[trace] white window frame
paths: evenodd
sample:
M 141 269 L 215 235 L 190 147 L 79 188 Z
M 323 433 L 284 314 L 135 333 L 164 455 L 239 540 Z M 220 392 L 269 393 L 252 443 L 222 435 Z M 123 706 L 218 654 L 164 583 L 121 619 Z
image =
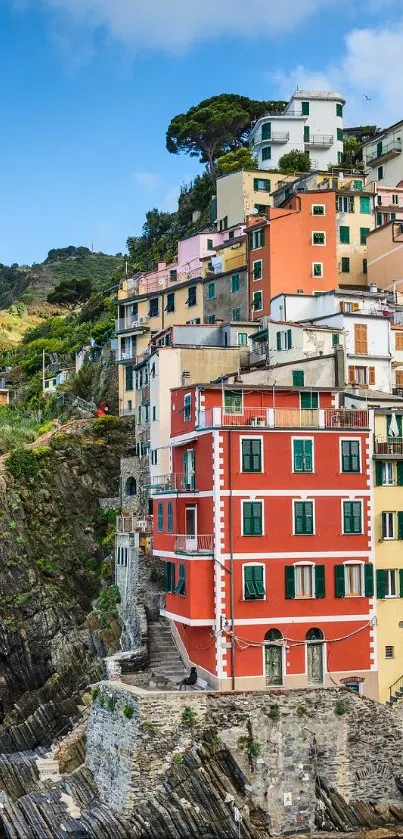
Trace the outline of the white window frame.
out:
M 293 498 L 292 501 L 292 527 L 294 536 L 303 537 L 308 537 L 316 535 L 316 508 L 315 499 L 309 498 Z M 312 534 L 305 533 L 301 534 L 295 532 L 295 503 L 312 503 L 313 530 Z M 306 474 L 311 474 L 310 472 Z
M 237 335 L 237 346 L 248 346 L 248 333 L 242 332 L 238 332 Z M 239 342 L 239 338 L 241 335 L 246 337 L 246 341 Z
M 260 308 L 256 308 L 254 305 L 253 310 L 254 312 L 263 311 L 263 291 L 259 290 L 259 291 L 253 293 L 252 302 L 254 301 L 255 294 L 260 294 L 261 298 L 261 306 Z
M 295 436 L 291 437 L 291 470 L 293 474 L 304 475 L 315 474 L 315 438 L 312 436 Z M 312 472 L 299 471 L 297 473 L 294 469 L 294 440 L 312 441 Z
M 228 416 L 238 416 L 243 415 L 244 411 L 244 390 L 240 390 L 242 399 L 241 406 L 241 411 L 235 413 L 231 413 L 225 409 L 225 390 L 222 398 L 222 409 L 223 415 Z M 229 389 L 232 391 L 238 392 L 236 386 L 233 386 L 235 387 Z
M 323 278 L 324 276 L 323 263 L 324 262 L 314 261 L 312 263 L 312 278 L 316 279 L 319 278 Z M 314 266 L 316 265 L 320 265 L 321 267 L 321 274 L 319 275 L 314 273 Z
M 341 499 L 341 515 L 342 535 L 352 536 L 356 536 L 365 535 L 364 525 L 363 506 L 363 498 L 351 498 L 345 497 Z M 361 521 L 362 529 L 360 533 L 345 533 L 344 528 L 344 502 L 349 502 L 360 503 L 361 507 Z M 348 472 L 344 474 L 349 474 Z
M 393 461 L 386 461 L 382 462 L 382 486 L 394 486 L 395 484 Z M 385 482 L 384 479 L 385 474 L 387 471 L 391 471 L 392 477 L 392 481 L 390 482 Z
M 384 573 L 389 576 L 387 576 L 388 583 L 388 587 L 390 588 L 389 583 L 390 582 L 389 575 L 394 575 L 395 587 L 395 594 L 386 594 L 387 585 L 385 581 L 385 599 L 397 599 L 400 597 L 399 586 L 399 580 L 398 569 L 393 569 L 384 569 Z
M 327 238 L 326 231 L 320 230 L 314 230 L 316 231 L 312 231 L 311 238 L 311 242 L 312 246 L 322 247 L 326 247 L 326 242 Z M 324 240 L 323 243 L 320 243 L 314 242 L 314 235 L 316 234 L 320 234 L 324 236 Z
M 320 217 L 324 217 L 326 214 L 326 205 L 322 204 L 317 204 L 315 203 L 311 205 L 311 210 L 312 216 L 316 217 L 316 218 Z M 319 207 L 323 208 L 323 213 L 315 214 L 314 209 L 315 207 Z
M 301 561 L 293 564 L 294 572 L 294 581 L 295 599 L 302 600 L 311 600 L 315 599 L 316 595 L 316 589 L 315 585 L 316 581 L 315 568 L 315 563 L 308 561 Z M 309 567 L 311 570 L 311 580 L 312 594 L 308 596 L 301 594 L 297 594 L 296 575 L 296 569 L 304 567 Z
M 241 500 L 241 536 L 245 536 L 245 538 L 262 538 L 265 534 L 265 510 L 264 499 L 260 498 L 246 498 Z M 262 513 L 261 519 L 262 523 L 262 532 L 260 535 L 256 535 L 244 534 L 244 503 L 261 503 Z M 249 473 L 241 473 L 244 474 L 251 474 Z M 255 474 L 261 474 L 260 472 Z
M 354 559 L 355 560 L 350 560 L 343 563 L 344 569 L 344 577 L 345 597 L 350 598 L 365 597 L 365 584 L 364 569 L 365 563 L 362 561 Z M 359 566 L 361 570 L 361 594 L 352 594 L 347 592 L 347 587 L 346 582 L 347 578 L 346 573 L 346 568 L 350 566 Z
M 339 466 L 340 474 L 347 475 L 357 474 L 362 474 L 362 452 L 361 437 L 339 437 Z M 342 442 L 359 442 L 359 472 L 344 472 L 342 466 L 343 466 L 342 459 Z
M 253 475 L 258 475 L 264 473 L 264 439 L 263 435 L 254 435 L 242 435 L 240 438 L 240 446 L 239 450 L 240 456 L 240 473 L 246 475 L 252 476 Z M 261 443 L 261 472 L 244 472 L 242 466 L 243 466 L 242 449 L 242 441 L 246 440 L 259 440 Z
M 396 540 L 396 515 L 395 511 L 386 510 L 381 512 L 381 541 L 391 541 Z M 392 535 L 383 535 L 383 515 L 390 517 L 386 519 L 387 523 L 386 531 L 389 533 L 392 532 Z M 390 523 L 392 524 L 392 528 L 390 528 Z
M 189 393 L 184 394 L 183 409 L 183 421 L 186 422 L 191 422 L 192 406 L 191 392 L 187 392 Z M 190 403 L 189 401 L 190 411 L 190 416 L 186 418 L 186 412 L 187 400 L 189 397 Z
M 263 280 L 263 260 L 261 259 L 257 259 L 252 262 L 252 281 L 254 282 L 258 282 Z M 259 278 L 255 278 L 255 265 L 258 263 L 262 264 L 261 265 L 261 275 Z
M 263 602 L 267 600 L 266 575 L 266 567 L 264 563 L 260 562 L 246 562 L 242 564 L 242 598 L 244 602 Z M 244 571 L 245 567 L 259 567 L 263 568 L 263 584 L 265 592 L 265 596 L 263 598 L 259 598 L 257 601 L 248 599 L 245 596 L 245 582 Z

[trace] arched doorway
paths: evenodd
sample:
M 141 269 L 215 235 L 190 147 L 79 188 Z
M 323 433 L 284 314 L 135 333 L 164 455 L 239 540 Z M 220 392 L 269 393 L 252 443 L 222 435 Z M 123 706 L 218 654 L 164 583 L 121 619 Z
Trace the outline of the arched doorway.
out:
M 277 629 L 270 629 L 265 636 L 265 645 L 264 649 L 265 661 L 265 673 L 266 685 L 283 685 L 283 637 L 281 632 Z
M 125 494 L 132 497 L 136 495 L 137 488 L 136 481 L 134 477 L 129 477 L 126 482 L 125 487 Z
M 321 629 L 316 628 L 312 628 L 306 633 L 307 651 L 307 666 L 308 684 L 323 684 L 324 676 L 324 635 Z

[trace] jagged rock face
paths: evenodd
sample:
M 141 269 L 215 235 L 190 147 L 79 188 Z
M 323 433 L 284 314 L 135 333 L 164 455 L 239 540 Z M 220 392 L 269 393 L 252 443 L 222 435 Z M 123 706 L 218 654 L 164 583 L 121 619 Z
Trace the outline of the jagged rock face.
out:
M 104 556 L 100 544 L 102 525 L 99 512 L 99 498 L 114 494 L 118 485 L 119 459 L 125 445 L 124 433 L 118 429 L 98 430 L 90 423 L 78 433 L 56 435 L 49 446 L 35 453 L 35 458 L 16 478 L 5 471 L 7 490 L 0 497 L 0 691 L 6 717 L 0 728 L 0 752 L 30 749 L 47 741 L 76 714 L 76 693 L 101 673 L 91 631 L 86 622 L 86 616 L 91 610 L 91 603 L 100 588 Z

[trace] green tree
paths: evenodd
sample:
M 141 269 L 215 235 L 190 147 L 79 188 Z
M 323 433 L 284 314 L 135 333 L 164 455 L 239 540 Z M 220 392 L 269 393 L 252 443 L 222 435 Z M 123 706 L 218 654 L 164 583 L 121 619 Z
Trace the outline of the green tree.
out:
M 47 302 L 64 306 L 69 309 L 73 309 L 79 304 L 84 302 L 90 298 L 92 291 L 92 283 L 90 279 L 63 281 L 47 296 Z
M 349 136 L 344 140 L 343 149 L 343 158 L 345 163 L 351 166 L 358 162 L 361 158 L 361 146 L 359 140 L 354 136 Z
M 262 102 L 234 94 L 222 94 L 203 101 L 197 105 L 190 108 L 186 113 L 177 115 L 172 119 L 167 131 L 166 140 L 166 145 L 169 152 L 176 154 L 183 152 L 191 156 L 198 157 L 201 163 L 206 163 L 210 173 L 215 174 L 215 164 L 218 158 L 231 151 L 246 145 L 250 128 L 253 121 L 264 115 L 272 106 L 280 110 L 285 103 Z
M 304 152 L 294 149 L 280 158 L 279 163 L 279 168 L 282 173 L 293 173 L 291 172 L 305 173 L 311 171 L 311 165 L 309 152 Z
M 136 270 L 148 271 L 153 269 L 158 261 L 165 259 L 171 260 L 175 255 L 176 251 L 176 242 L 173 241 L 173 229 L 177 220 L 176 213 L 169 213 L 160 211 L 155 208 L 147 212 L 142 235 L 138 237 L 130 237 L 126 240 L 130 259 Z
M 218 158 L 216 166 L 216 172 L 219 176 L 233 173 L 242 169 L 250 169 L 257 168 L 258 164 L 257 159 L 252 154 L 249 148 L 244 147 L 236 150 L 228 152 L 224 155 Z

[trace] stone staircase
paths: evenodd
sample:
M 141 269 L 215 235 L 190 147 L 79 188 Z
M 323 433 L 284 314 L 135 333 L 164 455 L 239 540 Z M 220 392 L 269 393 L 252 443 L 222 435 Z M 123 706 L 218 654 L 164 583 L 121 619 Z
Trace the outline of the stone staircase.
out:
M 161 622 L 148 622 L 148 631 L 149 668 L 156 673 L 161 675 L 168 679 L 174 683 L 178 682 L 186 676 L 187 672 L 174 642 L 169 626 Z
M 403 698 L 403 675 L 390 686 L 389 691 L 389 700 L 385 703 L 392 706 L 398 702 Z

